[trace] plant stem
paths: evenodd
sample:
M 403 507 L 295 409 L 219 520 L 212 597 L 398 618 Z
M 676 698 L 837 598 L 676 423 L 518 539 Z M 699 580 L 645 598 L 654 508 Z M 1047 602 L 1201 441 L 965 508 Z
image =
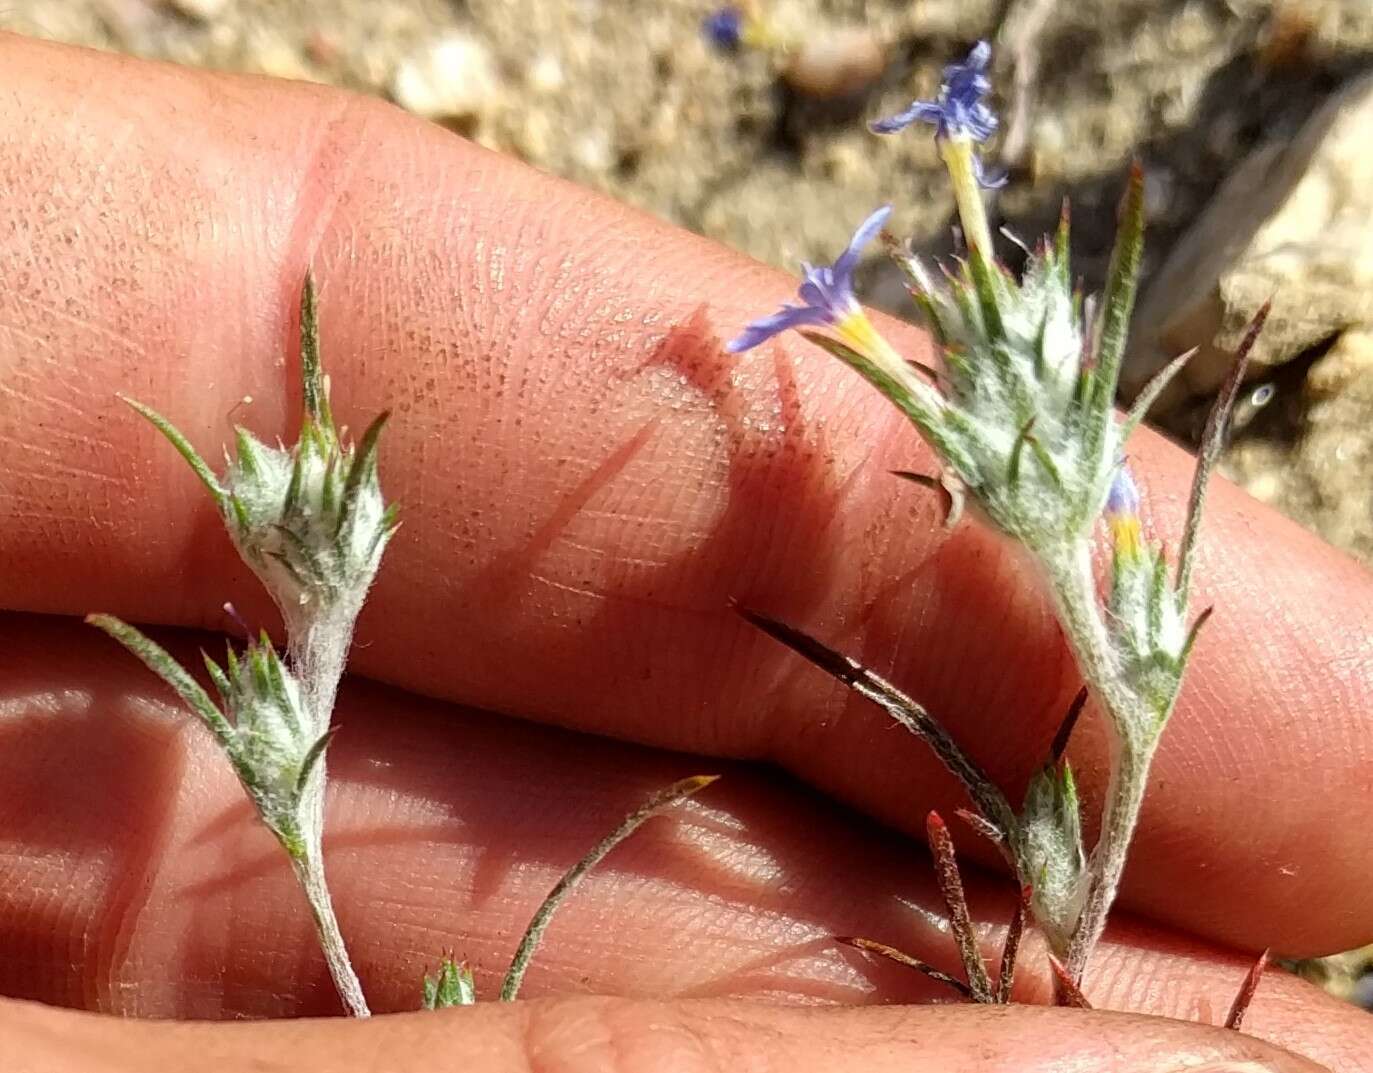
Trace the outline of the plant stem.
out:
M 312 734 L 318 737 L 331 727 L 333 710 L 349 652 L 354 624 L 361 605 L 351 604 L 293 618 L 285 608 L 283 613 L 288 635 L 288 661 L 301 684 L 307 708 L 314 723 Z
M 994 256 L 990 231 L 973 160 L 974 147 L 967 136 L 951 136 L 939 139 L 940 151 L 952 180 L 953 191 L 966 242 L 969 248 L 977 251 L 990 264 Z
M 1104 930 L 1110 910 L 1118 889 L 1141 808 L 1154 748 L 1126 738 L 1117 740 L 1111 780 L 1103 813 L 1101 831 L 1089 862 L 1086 897 L 1068 947 L 1066 967 L 1075 982 L 1080 984 L 1090 957 Z
M 1103 811 L 1100 833 L 1089 859 L 1081 909 L 1071 929 L 1066 951 L 1056 951 L 1066 957 L 1066 969 L 1073 980 L 1079 984 L 1095 946 L 1100 938 L 1117 891 L 1140 812 L 1157 737 L 1145 728 L 1156 725 L 1157 717 L 1123 678 L 1101 609 L 1088 544 L 1083 542 L 1040 553 L 1058 608 L 1060 618 L 1086 685 L 1101 705 L 1112 732 L 1112 775 Z
M 359 981 L 348 954 L 338 924 L 325 878 L 322 854 L 318 846 L 311 846 L 301 856 L 292 858 L 293 868 L 310 905 L 321 947 L 337 990 L 350 1016 L 362 1018 L 370 1017 L 370 1012 Z
M 325 759 L 322 755 L 311 772 L 299 805 L 302 853 L 290 853 L 293 867 L 314 916 L 318 938 L 340 997 L 352 1017 L 370 1017 L 370 1011 L 345 945 L 334 911 L 324 869 L 322 846 L 326 776 Z M 315 736 L 326 734 L 332 723 L 333 708 L 346 661 L 357 607 L 348 607 L 288 623 L 288 650 L 293 669 L 299 678 Z
M 516 999 L 531 960 L 555 912 L 571 893 L 600 861 L 648 820 L 661 811 L 693 795 L 717 780 L 717 775 L 690 777 L 679 781 L 656 794 L 624 819 L 614 831 L 603 839 L 563 875 L 536 911 L 525 931 L 503 982 L 500 997 L 501 1002 L 510 1002 Z

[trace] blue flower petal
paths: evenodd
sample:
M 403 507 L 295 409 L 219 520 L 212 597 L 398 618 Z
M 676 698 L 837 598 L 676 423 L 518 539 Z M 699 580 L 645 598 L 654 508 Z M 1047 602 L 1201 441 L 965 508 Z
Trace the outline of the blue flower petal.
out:
M 943 110 L 937 103 L 925 101 L 915 101 L 906 110 L 890 117 L 870 122 L 869 129 L 875 133 L 882 134 L 896 133 L 917 122 L 922 122 L 938 125 L 943 115 Z
M 749 350 L 790 329 L 803 326 L 824 324 L 830 320 L 827 310 L 811 306 L 784 305 L 777 313 L 750 323 L 738 337 L 729 341 L 725 348 L 728 353 L 736 354 Z
M 786 305 L 770 316 L 750 323 L 740 335 L 726 344 L 727 353 L 739 353 L 752 348 L 772 337 L 793 328 L 810 325 L 834 325 L 859 309 L 853 290 L 853 274 L 863 250 L 881 230 L 891 213 L 891 206 L 883 206 L 874 212 L 861 224 L 846 248 L 833 265 L 817 266 L 803 265 L 803 280 L 798 289 L 803 305 Z
M 986 75 L 991 59 L 991 46 L 985 41 L 979 41 L 962 63 L 949 65 L 944 70 L 939 93 L 936 101 L 915 101 L 909 108 L 895 116 L 873 122 L 869 127 L 876 133 L 894 133 L 916 122 L 924 122 L 935 126 L 938 138 L 965 136 L 979 142 L 987 140 L 998 127 L 997 117 L 983 100 L 991 91 L 991 84 Z
M 851 295 L 852 274 L 860 259 L 862 252 L 878 235 L 884 227 L 892 212 L 892 206 L 886 205 L 877 209 L 859 226 L 846 250 L 835 262 L 832 271 L 836 281 L 842 279 L 846 280 Z
M 985 167 L 982 161 L 974 153 L 973 158 L 973 170 L 975 179 L 983 189 L 999 189 L 1007 184 L 1009 177 L 1008 172 L 1004 169 L 998 168 L 989 172 Z

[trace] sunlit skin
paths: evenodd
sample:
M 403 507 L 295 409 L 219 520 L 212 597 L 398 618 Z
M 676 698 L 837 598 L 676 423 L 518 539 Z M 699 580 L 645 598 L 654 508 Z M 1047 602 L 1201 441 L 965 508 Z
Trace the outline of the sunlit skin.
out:
M 1373 936 L 1367 773 L 1373 760 L 1373 586 L 1361 568 L 1227 485 L 1215 489 L 1203 535 L 1195 603 L 1216 607 L 1161 754 L 1116 918 L 1086 984 L 1094 1004 L 1139 1015 L 912 1005 L 939 996 L 916 976 L 832 942 L 833 934 L 870 936 L 951 968 L 947 936 L 911 906 L 939 910 L 919 831 L 930 807 L 951 817 L 965 800 L 917 743 L 731 614 L 730 598 L 799 621 L 929 702 L 1003 785 L 1023 786 L 1078 686 L 1042 593 L 1007 548 L 970 522 L 946 533 L 939 502 L 886 472 L 930 468 L 914 430 L 855 375 L 793 334 L 732 356 L 722 346 L 739 325 L 795 293 L 794 280 L 394 111 L 323 88 L 211 75 L 4 37 L 0 323 L 0 989 L 4 1066 L 27 1071 L 320 1069 L 921 1071 L 1220 1068 L 1225 1059 L 1284 1069 L 1367 1069 L 1373 1049 L 1366 1015 L 1276 971 L 1263 980 L 1241 1036 L 1183 1022 L 1219 1023 L 1255 951 L 1329 952 Z M 337 1014 L 337 1002 L 285 863 L 212 743 L 141 666 L 78 618 L 99 609 L 148 625 L 184 660 L 227 631 L 226 598 L 252 623 L 273 621 L 192 473 L 113 393 L 123 390 L 170 414 L 207 456 L 241 423 L 286 436 L 300 407 L 291 349 L 295 301 L 307 265 L 319 282 L 323 343 L 340 424 L 393 410 L 380 468 L 404 518 L 359 627 L 352 680 L 340 696 L 325 849 L 341 921 L 377 1017 L 240 1024 L 150 1022 L 73 1011 L 216 1020 Z M 448 949 L 473 960 L 479 996 L 493 996 L 522 926 L 559 874 L 654 789 L 701 770 L 726 776 L 675 818 L 655 819 L 595 872 L 550 930 L 516 1004 L 416 1015 L 422 977 Z M 1150 532 L 1178 532 L 1191 467 L 1179 450 L 1141 433 L 1128 451 L 1150 494 L 1140 509 Z M 1012 896 L 989 848 L 953 825 L 977 918 L 1004 922 Z M 1069 750 L 1087 800 L 1102 792 L 1103 743 L 1085 719 Z M 873 315 L 901 354 L 929 358 L 921 333 Z M 1030 943 L 1019 998 L 1043 1001 L 1048 981 Z

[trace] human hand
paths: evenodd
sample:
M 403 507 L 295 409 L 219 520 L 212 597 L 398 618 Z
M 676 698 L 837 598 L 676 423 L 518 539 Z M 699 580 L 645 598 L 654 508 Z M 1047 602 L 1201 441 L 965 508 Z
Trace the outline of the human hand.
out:
M 0 386 L 0 752 L 0 993 L 110 1012 L 179 1018 L 324 1014 L 337 1009 L 298 891 L 211 742 L 128 655 L 71 617 L 98 610 L 181 629 L 228 627 L 220 605 L 231 598 L 252 622 L 271 619 L 191 474 L 113 394 L 127 390 L 175 417 L 203 452 L 223 441 L 233 421 L 285 433 L 298 406 L 291 337 L 296 289 L 307 265 L 320 283 L 323 342 L 341 420 L 394 409 L 382 460 L 384 484 L 405 518 L 361 625 L 353 666 L 390 687 L 357 683 L 341 697 L 331 771 L 329 866 L 342 926 L 376 1009 L 417 1006 L 419 974 L 448 946 L 477 964 L 479 993 L 488 994 L 529 914 L 559 873 L 653 788 L 721 762 L 685 759 L 662 748 L 778 765 L 790 778 L 735 764 L 695 810 L 645 827 L 564 907 L 528 977 L 525 994 L 603 995 L 352 1024 L 340 1020 L 238 1027 L 151 1025 L 3 1004 L 0 1019 L 30 1069 L 234 1068 L 263 1057 L 321 1068 L 694 1068 L 1018 1068 L 1169 1069 L 1198 1056 L 1281 1061 L 1252 1041 L 1169 1022 L 1030 1008 L 792 1009 L 779 1002 L 867 1004 L 934 998 L 925 982 L 833 944 L 833 934 L 866 934 L 947 964 L 949 938 L 898 899 L 933 908 L 937 899 L 924 855 L 871 821 L 919 832 L 927 809 L 961 805 L 960 793 L 918 743 L 728 613 L 730 596 L 790 620 L 885 672 L 931 706 L 1004 785 L 1023 784 L 1078 684 L 1049 609 L 1008 550 L 972 524 L 944 534 L 935 502 L 885 474 L 927 459 L 906 423 L 846 370 L 790 340 L 734 360 L 719 341 L 793 289 L 790 279 L 375 104 L 312 87 L 215 76 L 5 39 Z M 1204 531 L 1197 606 L 1218 606 L 1159 757 L 1116 924 L 1087 976 L 1096 1005 L 1195 1020 L 1221 1019 L 1253 949 L 1320 953 L 1368 940 L 1373 908 L 1366 890 L 1371 588 L 1362 570 L 1231 489 L 1217 488 Z M 1342 1070 L 1369 1064 L 1366 1016 L 1278 973 L 1264 979 L 1245 1029 Z M 1178 533 L 1188 462 L 1152 436 L 1131 443 L 1160 534 Z M 1072 747 L 1087 800 L 1099 800 L 1105 761 L 1088 719 Z M 1005 919 L 1008 883 L 993 876 L 973 885 L 979 919 Z M 480 713 L 470 706 L 606 736 L 591 738 Z M 1030 950 L 1022 998 L 1048 991 Z

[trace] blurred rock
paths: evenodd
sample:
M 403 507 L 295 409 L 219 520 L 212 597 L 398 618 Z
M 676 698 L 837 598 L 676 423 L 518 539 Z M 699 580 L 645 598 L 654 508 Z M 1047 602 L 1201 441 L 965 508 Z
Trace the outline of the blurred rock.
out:
M 1245 326 L 1265 300 L 1273 298 L 1273 312 L 1255 350 L 1251 374 L 1259 378 L 1353 326 L 1373 324 L 1373 140 L 1373 75 L 1349 85 L 1314 114 L 1291 143 L 1267 145 L 1251 154 L 1229 178 L 1187 234 L 1177 243 L 1140 303 L 1122 387 L 1132 395 L 1173 356 L 1195 345 L 1201 349 L 1157 406 L 1155 415 L 1166 424 L 1195 397 L 1212 395 L 1223 380 Z
M 835 27 L 812 32 L 782 68 L 782 77 L 796 92 L 820 99 L 852 97 L 860 95 L 872 87 L 883 74 L 887 63 L 886 50 L 872 31 L 856 27 Z
M 167 0 L 168 4 L 172 9 L 185 16 L 202 21 L 209 21 L 223 14 L 228 5 L 228 0 Z
M 1368 479 L 1373 470 L 1373 330 L 1351 330 L 1343 332 L 1330 348 L 1284 387 L 1277 383 L 1275 397 L 1237 433 L 1222 465 L 1227 475 L 1289 516 L 1300 518 L 1327 540 L 1373 563 L 1373 480 Z
M 417 55 L 403 61 L 396 70 L 390 86 L 391 97 L 405 109 L 423 117 L 445 122 L 463 122 L 479 118 L 500 92 L 500 80 L 489 50 L 482 41 L 469 34 L 454 31 L 430 43 Z

